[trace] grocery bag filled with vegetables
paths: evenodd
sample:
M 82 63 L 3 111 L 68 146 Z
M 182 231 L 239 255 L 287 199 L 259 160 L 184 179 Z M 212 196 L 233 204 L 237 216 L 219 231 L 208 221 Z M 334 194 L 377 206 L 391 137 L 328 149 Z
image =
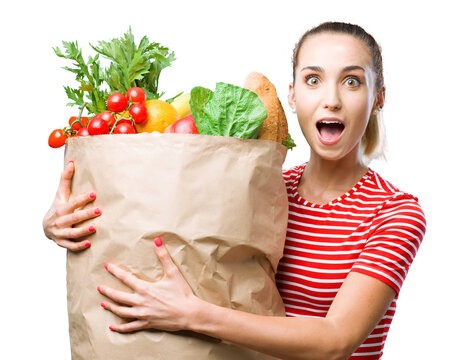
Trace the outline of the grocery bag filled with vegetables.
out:
M 190 91 L 167 100 L 159 99 L 165 94 L 158 92 L 158 81 L 161 70 L 171 65 L 175 54 L 145 37 L 137 45 L 130 30 L 121 38 L 92 45 L 96 55 L 85 60 L 76 42 L 63 42 L 64 50 L 55 48 L 56 55 L 72 61 L 73 67 L 64 68 L 76 74 L 78 88 L 64 87 L 72 106 L 77 109 L 66 127 L 53 131 L 49 138 L 49 145 L 56 148 L 65 145 L 65 163 L 71 160 L 76 164 L 71 193 L 76 195 L 96 189 L 98 195 L 94 205 L 104 208 L 104 215 L 93 220 L 98 231 L 91 236 L 91 249 L 80 253 L 68 252 L 67 261 L 68 308 L 72 359 L 268 359 L 272 357 L 190 332 L 170 332 L 147 330 L 126 334 L 111 332 L 108 327 L 112 323 L 125 321 L 99 307 L 104 297 L 95 290 L 102 283 L 124 291 L 131 291 L 104 270 L 104 264 L 108 262 L 124 266 L 141 278 L 156 281 L 162 277 L 162 267 L 153 250 L 153 240 L 160 235 L 175 262 L 197 296 L 219 305 L 253 313 L 276 316 L 284 316 L 284 308 L 275 284 L 274 275 L 283 250 L 287 221 L 288 203 L 282 172 L 282 166 L 288 147 L 295 146 L 288 133 L 285 115 L 273 85 L 261 74 L 253 73 L 248 76 L 244 87 L 218 82 L 214 90 L 198 86 Z M 108 66 L 102 67 L 99 56 L 108 61 Z

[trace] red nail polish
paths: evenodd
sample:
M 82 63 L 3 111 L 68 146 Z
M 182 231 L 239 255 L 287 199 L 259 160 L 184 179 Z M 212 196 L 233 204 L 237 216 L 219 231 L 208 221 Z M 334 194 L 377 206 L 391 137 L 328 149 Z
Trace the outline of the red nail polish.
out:
M 111 331 L 115 331 L 114 330 L 113 326 L 109 326 L 109 328 Z
M 96 230 L 94 226 L 91 225 L 88 229 L 90 232 L 94 232 Z
M 106 262 L 104 266 L 107 271 L 108 269 L 109 264 L 107 263 Z
M 163 246 L 162 245 L 162 241 L 160 237 L 158 237 L 154 239 L 154 242 L 157 247 Z
M 94 214 L 99 215 L 101 212 L 102 211 L 98 208 L 97 207 L 94 211 Z
M 91 192 L 89 196 L 91 197 L 89 198 L 95 198 L 96 197 L 96 193 L 95 192 Z
M 84 243 L 85 248 L 86 247 L 88 247 L 92 244 L 88 241 Z
M 73 165 L 74 163 L 73 159 L 72 161 L 71 159 L 67 164 L 67 166 L 71 164 Z
M 100 287 L 98 285 L 97 290 L 99 292 L 101 292 Z
M 106 308 L 106 304 L 102 302 L 100 304 L 102 308 L 103 306 L 104 310 Z

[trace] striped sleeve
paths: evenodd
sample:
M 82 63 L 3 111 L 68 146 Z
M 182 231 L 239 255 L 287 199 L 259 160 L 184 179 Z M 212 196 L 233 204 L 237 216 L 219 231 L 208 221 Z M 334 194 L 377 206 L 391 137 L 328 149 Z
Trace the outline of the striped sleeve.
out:
M 351 270 L 379 279 L 394 289 L 398 295 L 403 282 L 418 250 L 425 233 L 426 223 L 424 214 L 416 198 L 410 195 L 404 194 L 396 196 L 385 204 L 375 217 L 371 231 L 371 234 L 366 243 L 363 250 L 354 264 Z

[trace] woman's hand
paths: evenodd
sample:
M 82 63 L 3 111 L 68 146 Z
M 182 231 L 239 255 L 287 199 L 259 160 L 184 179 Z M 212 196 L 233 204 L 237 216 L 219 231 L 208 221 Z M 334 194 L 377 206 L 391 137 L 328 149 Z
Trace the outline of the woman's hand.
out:
M 105 268 L 112 274 L 133 290 L 134 294 L 116 290 L 107 286 L 100 286 L 96 289 L 102 294 L 115 302 L 103 301 L 100 306 L 122 318 L 132 320 L 128 323 L 110 325 L 111 330 L 124 333 L 144 329 L 152 328 L 169 331 L 187 329 L 192 315 L 194 304 L 199 300 L 193 293 L 190 287 L 171 258 L 167 250 L 159 237 L 154 240 L 156 253 L 163 266 L 164 275 L 162 279 L 156 282 L 150 282 L 143 280 L 113 264 L 106 264 Z
M 70 192 L 70 186 L 74 171 L 74 164 L 71 160 L 66 166 L 62 173 L 57 192 L 53 203 L 43 219 L 43 227 L 45 234 L 49 239 L 53 240 L 60 246 L 73 251 L 78 251 L 86 249 L 92 244 L 87 240 L 79 240 L 80 238 L 95 232 L 97 230 L 93 224 L 86 227 L 74 228 L 72 226 L 86 220 L 99 216 L 102 211 L 98 208 L 94 208 L 82 210 L 76 210 L 88 203 L 94 201 L 96 194 L 92 192 L 77 196 L 69 202 Z

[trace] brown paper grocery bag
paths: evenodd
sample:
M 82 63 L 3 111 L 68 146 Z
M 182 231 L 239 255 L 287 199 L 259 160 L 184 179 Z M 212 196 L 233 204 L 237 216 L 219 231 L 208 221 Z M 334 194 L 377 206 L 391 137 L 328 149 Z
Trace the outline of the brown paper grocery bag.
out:
M 192 332 L 167 332 L 152 330 L 123 334 L 110 331 L 108 325 L 124 321 L 98 305 L 105 299 L 96 289 L 98 285 L 104 284 L 127 291 L 131 291 L 104 269 L 104 263 L 109 262 L 124 266 L 137 275 L 155 281 L 162 277 L 162 267 L 154 252 L 153 238 L 161 236 L 173 259 L 197 296 L 218 305 L 263 315 L 284 316 L 284 306 L 275 285 L 274 274 L 283 251 L 288 212 L 287 194 L 281 171 L 287 148 L 275 142 L 190 134 L 155 134 L 143 133 L 132 135 L 107 135 L 72 138 L 66 142 L 65 162 L 74 160 L 76 168 L 72 184 L 72 196 L 95 190 L 98 195 L 93 205 L 103 208 L 103 215 L 90 221 L 97 226 L 97 232 L 91 236 L 92 248 L 78 253 L 68 252 L 67 265 L 68 308 L 72 357 L 74 360 L 107 359 L 113 360 L 142 359 L 272 359 L 265 355 Z

